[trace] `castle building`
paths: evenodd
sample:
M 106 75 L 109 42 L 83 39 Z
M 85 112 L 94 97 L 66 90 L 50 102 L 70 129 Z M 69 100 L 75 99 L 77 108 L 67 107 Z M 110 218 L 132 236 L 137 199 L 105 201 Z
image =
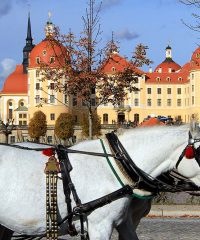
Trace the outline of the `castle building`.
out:
M 112 55 L 102 66 L 102 71 L 108 75 L 112 75 L 119 71 L 123 71 L 124 68 L 131 67 L 139 76 L 135 85 L 140 91 L 128 93 L 127 97 L 123 102 L 116 106 L 109 104 L 99 106 L 97 112 L 100 117 L 104 128 L 112 124 L 128 122 L 135 122 L 140 123 L 149 115 L 153 115 L 169 116 L 187 123 L 193 118 L 200 114 L 200 99 L 199 95 L 200 89 L 200 47 L 197 48 L 192 55 L 191 60 L 182 67 L 173 60 L 172 55 L 172 48 L 168 45 L 165 50 L 165 58 L 153 71 L 150 67 L 149 72 L 145 72 L 132 65 L 129 61 L 118 53 L 117 48 L 111 49 L 110 54 Z M 17 127 L 10 137 L 10 142 L 21 141 L 28 139 L 28 135 L 27 126 L 35 111 L 39 109 L 46 114 L 48 127 L 46 141 L 50 143 L 55 143 L 56 139 L 54 132 L 54 128 L 55 122 L 60 113 L 67 112 L 73 113 L 77 124 L 79 123 L 85 108 L 83 102 L 78 102 L 75 96 L 69 99 L 69 97 L 63 93 L 55 90 L 55 83 L 52 81 L 42 81 L 42 76 L 40 67 L 41 63 L 46 64 L 53 69 L 59 68 L 59 61 L 65 61 L 62 57 L 62 53 L 67 50 L 55 41 L 52 50 L 51 43 L 54 25 L 49 18 L 45 27 L 45 38 L 39 43 L 34 46 L 31 30 L 30 14 L 28 20 L 26 43 L 23 49 L 23 59 L 22 64 L 16 66 L 16 69 L 7 78 L 0 93 L 0 117 L 4 123 L 9 119 L 14 119 L 14 123 Z M 81 138 L 80 130 L 75 133 L 76 137 Z M 60 79 L 60 82 L 65 85 L 66 79 Z

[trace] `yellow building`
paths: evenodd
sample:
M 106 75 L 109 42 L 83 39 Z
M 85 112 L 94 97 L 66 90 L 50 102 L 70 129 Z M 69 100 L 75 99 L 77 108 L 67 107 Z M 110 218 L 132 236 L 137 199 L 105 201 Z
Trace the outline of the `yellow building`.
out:
M 34 113 L 38 108 L 46 114 L 48 127 L 47 136 L 42 140 L 52 143 L 56 143 L 56 137 L 54 134 L 54 128 L 55 122 L 60 113 L 67 112 L 73 113 L 76 121 L 78 125 L 85 109 L 83 102 L 78 102 L 76 97 L 68 98 L 65 94 L 55 90 L 55 83 L 52 81 L 41 81 L 42 77 L 39 64 L 43 63 L 49 65 L 53 68 L 60 66 L 55 57 L 56 50 L 56 56 L 60 56 L 65 47 L 58 45 L 54 45 L 53 51 L 49 39 L 53 31 L 54 26 L 50 20 L 47 23 L 45 29 L 45 38 L 38 44 L 34 46 L 31 32 L 30 15 L 28 21 L 28 27 L 26 40 L 26 44 L 23 50 L 23 61 L 21 65 L 17 65 L 15 70 L 5 81 L 0 96 L 0 113 L 1 119 L 5 122 L 9 119 L 14 119 L 14 124 L 19 128 L 10 135 L 10 142 L 26 140 L 28 136 L 27 126 Z M 137 92 L 128 93 L 127 99 L 117 107 L 110 104 L 102 105 L 98 107 L 97 112 L 101 119 L 101 123 L 106 127 L 112 124 L 122 123 L 130 121 L 140 123 L 149 115 L 156 115 L 169 116 L 187 123 L 193 117 L 197 117 L 200 113 L 200 99 L 199 95 L 200 89 L 200 47 L 197 48 L 192 55 L 191 60 L 182 67 L 172 60 L 172 50 L 170 46 L 167 46 L 165 60 L 155 68 L 155 70 L 150 69 L 149 72 L 144 72 L 132 66 L 136 72 L 141 74 L 135 86 L 141 90 Z M 111 75 L 118 71 L 123 71 L 124 67 L 131 66 L 131 63 L 121 56 L 116 51 L 112 51 L 112 58 L 109 58 L 102 68 L 104 72 Z M 75 134 L 78 140 L 81 138 L 81 129 L 77 126 Z M 64 86 L 66 79 L 59 79 Z M 62 58 L 58 60 L 64 61 Z
M 193 54 L 191 60 L 182 67 L 172 60 L 172 50 L 170 46 L 167 46 L 166 51 L 166 57 L 164 61 L 156 67 L 153 72 L 151 68 L 148 73 L 142 72 L 136 85 L 140 90 L 139 92 L 129 93 L 128 98 L 121 106 L 113 107 L 112 105 L 102 106 L 98 108 L 98 113 L 101 117 L 103 123 L 111 124 L 114 122 L 124 122 L 122 121 L 140 122 L 149 115 L 164 116 L 169 116 L 187 123 L 194 117 L 197 117 L 200 113 L 200 99 L 199 95 L 200 85 L 200 48 L 197 48 Z M 107 74 L 114 74 L 115 71 L 120 71 L 120 65 L 123 66 L 126 60 L 117 53 L 115 52 L 112 57 L 104 68 Z M 113 61 L 112 58 L 117 59 L 117 61 Z

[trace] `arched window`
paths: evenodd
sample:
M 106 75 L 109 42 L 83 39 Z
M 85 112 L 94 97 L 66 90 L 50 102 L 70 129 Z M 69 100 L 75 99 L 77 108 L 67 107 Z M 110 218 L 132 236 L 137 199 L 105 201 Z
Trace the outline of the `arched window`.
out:
M 8 108 L 8 119 L 12 119 L 13 117 L 13 104 L 12 100 L 9 100 L 7 104 Z
M 40 64 L 40 57 L 36 57 L 36 64 Z
M 108 114 L 106 113 L 104 114 L 103 115 L 103 124 L 108 124 Z

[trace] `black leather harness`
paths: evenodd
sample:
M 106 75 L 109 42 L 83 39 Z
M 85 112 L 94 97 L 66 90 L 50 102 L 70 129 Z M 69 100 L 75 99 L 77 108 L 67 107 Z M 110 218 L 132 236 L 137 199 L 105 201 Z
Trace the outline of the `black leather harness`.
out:
M 161 192 L 183 192 L 181 191 L 192 193 L 200 190 L 200 188 L 193 183 L 191 181 L 175 171 L 171 171 L 160 175 L 160 176 L 155 178 L 146 173 L 136 165 L 127 152 L 114 132 L 106 134 L 106 136 L 113 154 L 98 153 L 81 151 L 77 150 L 73 150 L 60 145 L 59 145 L 53 149 L 57 153 L 60 165 L 66 204 L 67 204 L 68 215 L 63 219 L 59 223 L 59 225 L 66 223 L 66 228 L 68 232 L 72 236 L 77 235 L 77 232 L 73 224 L 74 217 L 79 217 L 80 221 L 81 229 L 81 240 L 87 240 L 88 238 L 87 232 L 84 229 L 84 222 L 87 221 L 87 215 L 96 209 L 101 207 L 114 201 L 120 198 L 132 195 L 134 188 L 141 189 L 151 192 L 155 195 Z M 91 155 L 99 157 L 112 157 L 122 165 L 124 169 L 127 174 L 135 183 L 134 187 L 127 185 L 124 186 L 118 190 L 107 195 L 87 203 L 82 204 L 79 198 L 74 185 L 71 179 L 70 174 L 72 167 L 67 153 L 75 153 L 82 154 Z M 71 197 L 73 198 L 76 205 L 72 210 Z M 185 149 L 179 158 L 178 165 L 183 158 Z M 200 148 L 199 150 L 199 157 L 200 155 Z M 25 148 L 19 146 L 19 148 Z

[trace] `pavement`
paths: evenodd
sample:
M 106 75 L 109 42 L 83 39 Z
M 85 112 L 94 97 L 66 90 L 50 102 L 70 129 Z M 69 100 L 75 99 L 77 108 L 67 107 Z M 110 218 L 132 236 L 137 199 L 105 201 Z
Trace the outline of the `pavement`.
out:
M 151 210 L 147 217 L 176 217 L 191 217 L 196 218 L 200 217 L 200 205 L 152 205 Z

